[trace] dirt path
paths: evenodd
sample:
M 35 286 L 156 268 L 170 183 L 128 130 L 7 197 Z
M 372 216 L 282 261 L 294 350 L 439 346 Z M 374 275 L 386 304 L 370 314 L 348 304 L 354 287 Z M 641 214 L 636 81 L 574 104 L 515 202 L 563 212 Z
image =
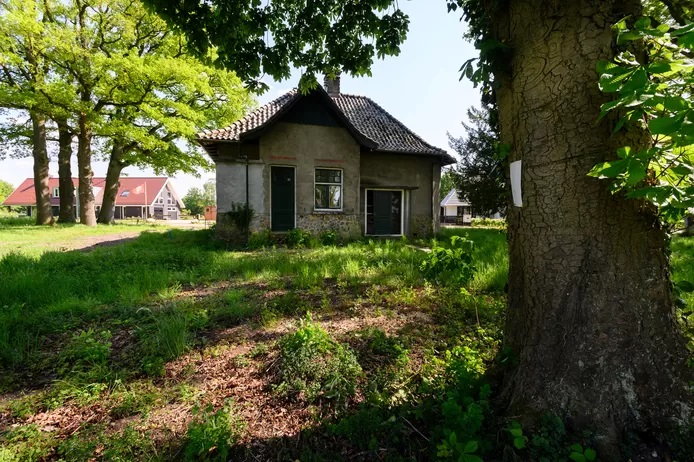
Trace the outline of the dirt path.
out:
M 90 236 L 78 239 L 73 242 L 62 244 L 59 248 L 60 251 L 67 251 L 74 250 L 89 251 L 100 247 L 111 246 L 127 242 L 136 239 L 141 233 L 141 231 L 133 231 L 129 232 L 122 232 L 114 234 Z

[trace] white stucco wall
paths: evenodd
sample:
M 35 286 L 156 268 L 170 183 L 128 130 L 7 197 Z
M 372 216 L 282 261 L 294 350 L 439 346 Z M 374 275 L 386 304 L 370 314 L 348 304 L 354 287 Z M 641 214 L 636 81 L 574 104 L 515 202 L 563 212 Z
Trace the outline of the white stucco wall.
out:
M 218 214 L 230 211 L 232 203 L 246 204 L 246 166 L 245 162 L 218 162 L 216 165 L 216 176 L 217 210 Z M 257 162 L 251 162 L 248 166 L 249 190 L 249 204 L 256 213 L 256 216 L 265 214 L 265 189 L 263 186 L 263 179 L 264 165 Z

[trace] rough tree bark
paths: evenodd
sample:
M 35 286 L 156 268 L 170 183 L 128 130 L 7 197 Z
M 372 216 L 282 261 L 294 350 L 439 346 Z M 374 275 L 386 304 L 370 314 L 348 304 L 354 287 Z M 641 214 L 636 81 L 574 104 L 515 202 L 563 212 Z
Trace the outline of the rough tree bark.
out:
M 116 140 L 114 140 L 110 156 L 106 177 L 106 181 L 103 196 L 103 200 L 97 222 L 104 224 L 109 224 L 114 222 L 115 203 L 120 185 L 119 180 L 122 171 L 125 165 L 122 160 L 124 152 L 124 146 Z
M 92 187 L 93 171 L 91 165 L 91 146 L 92 134 L 91 127 L 86 114 L 82 113 L 78 118 L 79 129 L 78 140 L 78 149 L 77 156 L 78 160 L 79 192 L 79 199 L 80 223 L 90 226 L 96 226 L 95 203 Z
M 36 200 L 36 225 L 49 225 L 54 223 L 50 198 L 49 173 L 49 161 L 46 140 L 46 134 L 45 117 L 39 113 L 31 111 L 30 115 L 32 122 L 33 129 L 32 134 L 32 145 L 34 180 L 34 185 Z
M 60 197 L 60 205 L 58 222 L 63 223 L 75 223 L 76 220 L 74 207 L 75 191 L 74 185 L 72 179 L 71 163 L 73 135 L 65 119 L 56 119 L 56 123 L 58 127 L 58 141 L 59 145 L 58 162 L 59 183 Z
M 502 85 L 497 92 L 502 142 L 511 145 L 510 162 L 522 160 L 523 208 L 509 207 L 510 271 L 505 343 L 516 360 L 505 375 L 503 394 L 512 415 L 521 415 L 530 427 L 548 412 L 562 417 L 571 427 L 595 431 L 602 460 L 626 460 L 621 444 L 634 435 L 646 439 L 692 421 L 692 397 L 687 385 L 693 373 L 686 367 L 687 349 L 675 321 L 665 244 L 666 236 L 653 213 L 637 201 L 610 194 L 605 183 L 585 175 L 593 165 L 613 156 L 617 146 L 644 143 L 647 138 L 637 130 L 625 135 L 612 135 L 613 124 L 607 121 L 596 124 L 600 105 L 608 99 L 597 88 L 596 62 L 614 57 L 614 38 L 609 26 L 629 14 L 639 17 L 639 0 L 602 1 L 510 0 L 494 19 L 496 36 L 510 45 L 513 54 L 507 68 L 496 76 Z

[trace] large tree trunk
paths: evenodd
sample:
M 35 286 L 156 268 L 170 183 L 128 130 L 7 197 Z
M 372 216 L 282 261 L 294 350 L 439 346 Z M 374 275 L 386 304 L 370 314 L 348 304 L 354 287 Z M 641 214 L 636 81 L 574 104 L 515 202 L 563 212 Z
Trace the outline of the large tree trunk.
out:
M 32 111 L 30 115 L 32 122 L 33 129 L 32 134 L 32 146 L 35 193 L 36 199 L 35 216 L 37 225 L 43 225 L 52 224 L 54 223 L 50 199 L 49 172 L 49 161 L 46 140 L 46 136 L 45 117 L 41 114 Z
M 495 19 L 496 36 L 510 45 L 513 54 L 506 69 L 497 73 L 501 86 L 497 92 L 502 142 L 511 145 L 510 162 L 522 160 L 522 208 L 509 206 L 510 271 L 505 343 L 515 360 L 505 376 L 503 394 L 513 415 L 521 415 L 530 427 L 548 412 L 562 417 L 572 428 L 595 431 L 603 460 L 625 460 L 620 443 L 633 436 L 659 435 L 692 421 L 692 398 L 687 381 L 693 377 L 686 365 L 687 351 L 675 321 L 666 251 L 666 236 L 653 213 L 641 203 L 609 193 L 607 183 L 585 176 L 593 165 L 614 155 L 616 147 L 625 144 L 643 144 L 647 138 L 637 131 L 613 136 L 609 120 L 596 124 L 599 108 L 606 99 L 597 88 L 596 62 L 613 57 L 613 36 L 609 25 L 630 14 L 639 15 L 639 0 L 601 1 L 510 0 Z
M 92 187 L 93 171 L 91 165 L 91 144 L 92 136 L 91 127 L 86 115 L 83 112 L 79 117 L 78 151 L 77 155 L 78 159 L 79 191 L 79 199 L 80 223 L 90 226 L 96 226 L 95 203 Z
M 73 135 L 65 119 L 57 119 L 56 121 L 58 128 L 59 142 L 58 165 L 59 178 L 60 206 L 58 222 L 63 223 L 75 223 L 75 212 L 74 208 L 75 190 L 72 178 L 71 165 L 72 147 Z
M 102 204 L 98 218 L 98 222 L 104 224 L 109 224 L 114 222 L 114 217 L 115 203 L 120 185 L 119 180 L 121 173 L 125 165 L 122 161 L 124 151 L 123 147 L 118 141 L 114 140 L 114 144 L 112 148 L 108 166 Z

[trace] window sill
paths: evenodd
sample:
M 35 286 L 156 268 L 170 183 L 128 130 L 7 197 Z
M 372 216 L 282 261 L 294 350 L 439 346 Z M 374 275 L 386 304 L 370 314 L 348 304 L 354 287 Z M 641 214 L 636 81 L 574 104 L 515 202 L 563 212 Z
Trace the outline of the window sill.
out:
M 321 215 L 328 214 L 344 214 L 343 210 L 321 209 L 314 209 L 313 214 Z

